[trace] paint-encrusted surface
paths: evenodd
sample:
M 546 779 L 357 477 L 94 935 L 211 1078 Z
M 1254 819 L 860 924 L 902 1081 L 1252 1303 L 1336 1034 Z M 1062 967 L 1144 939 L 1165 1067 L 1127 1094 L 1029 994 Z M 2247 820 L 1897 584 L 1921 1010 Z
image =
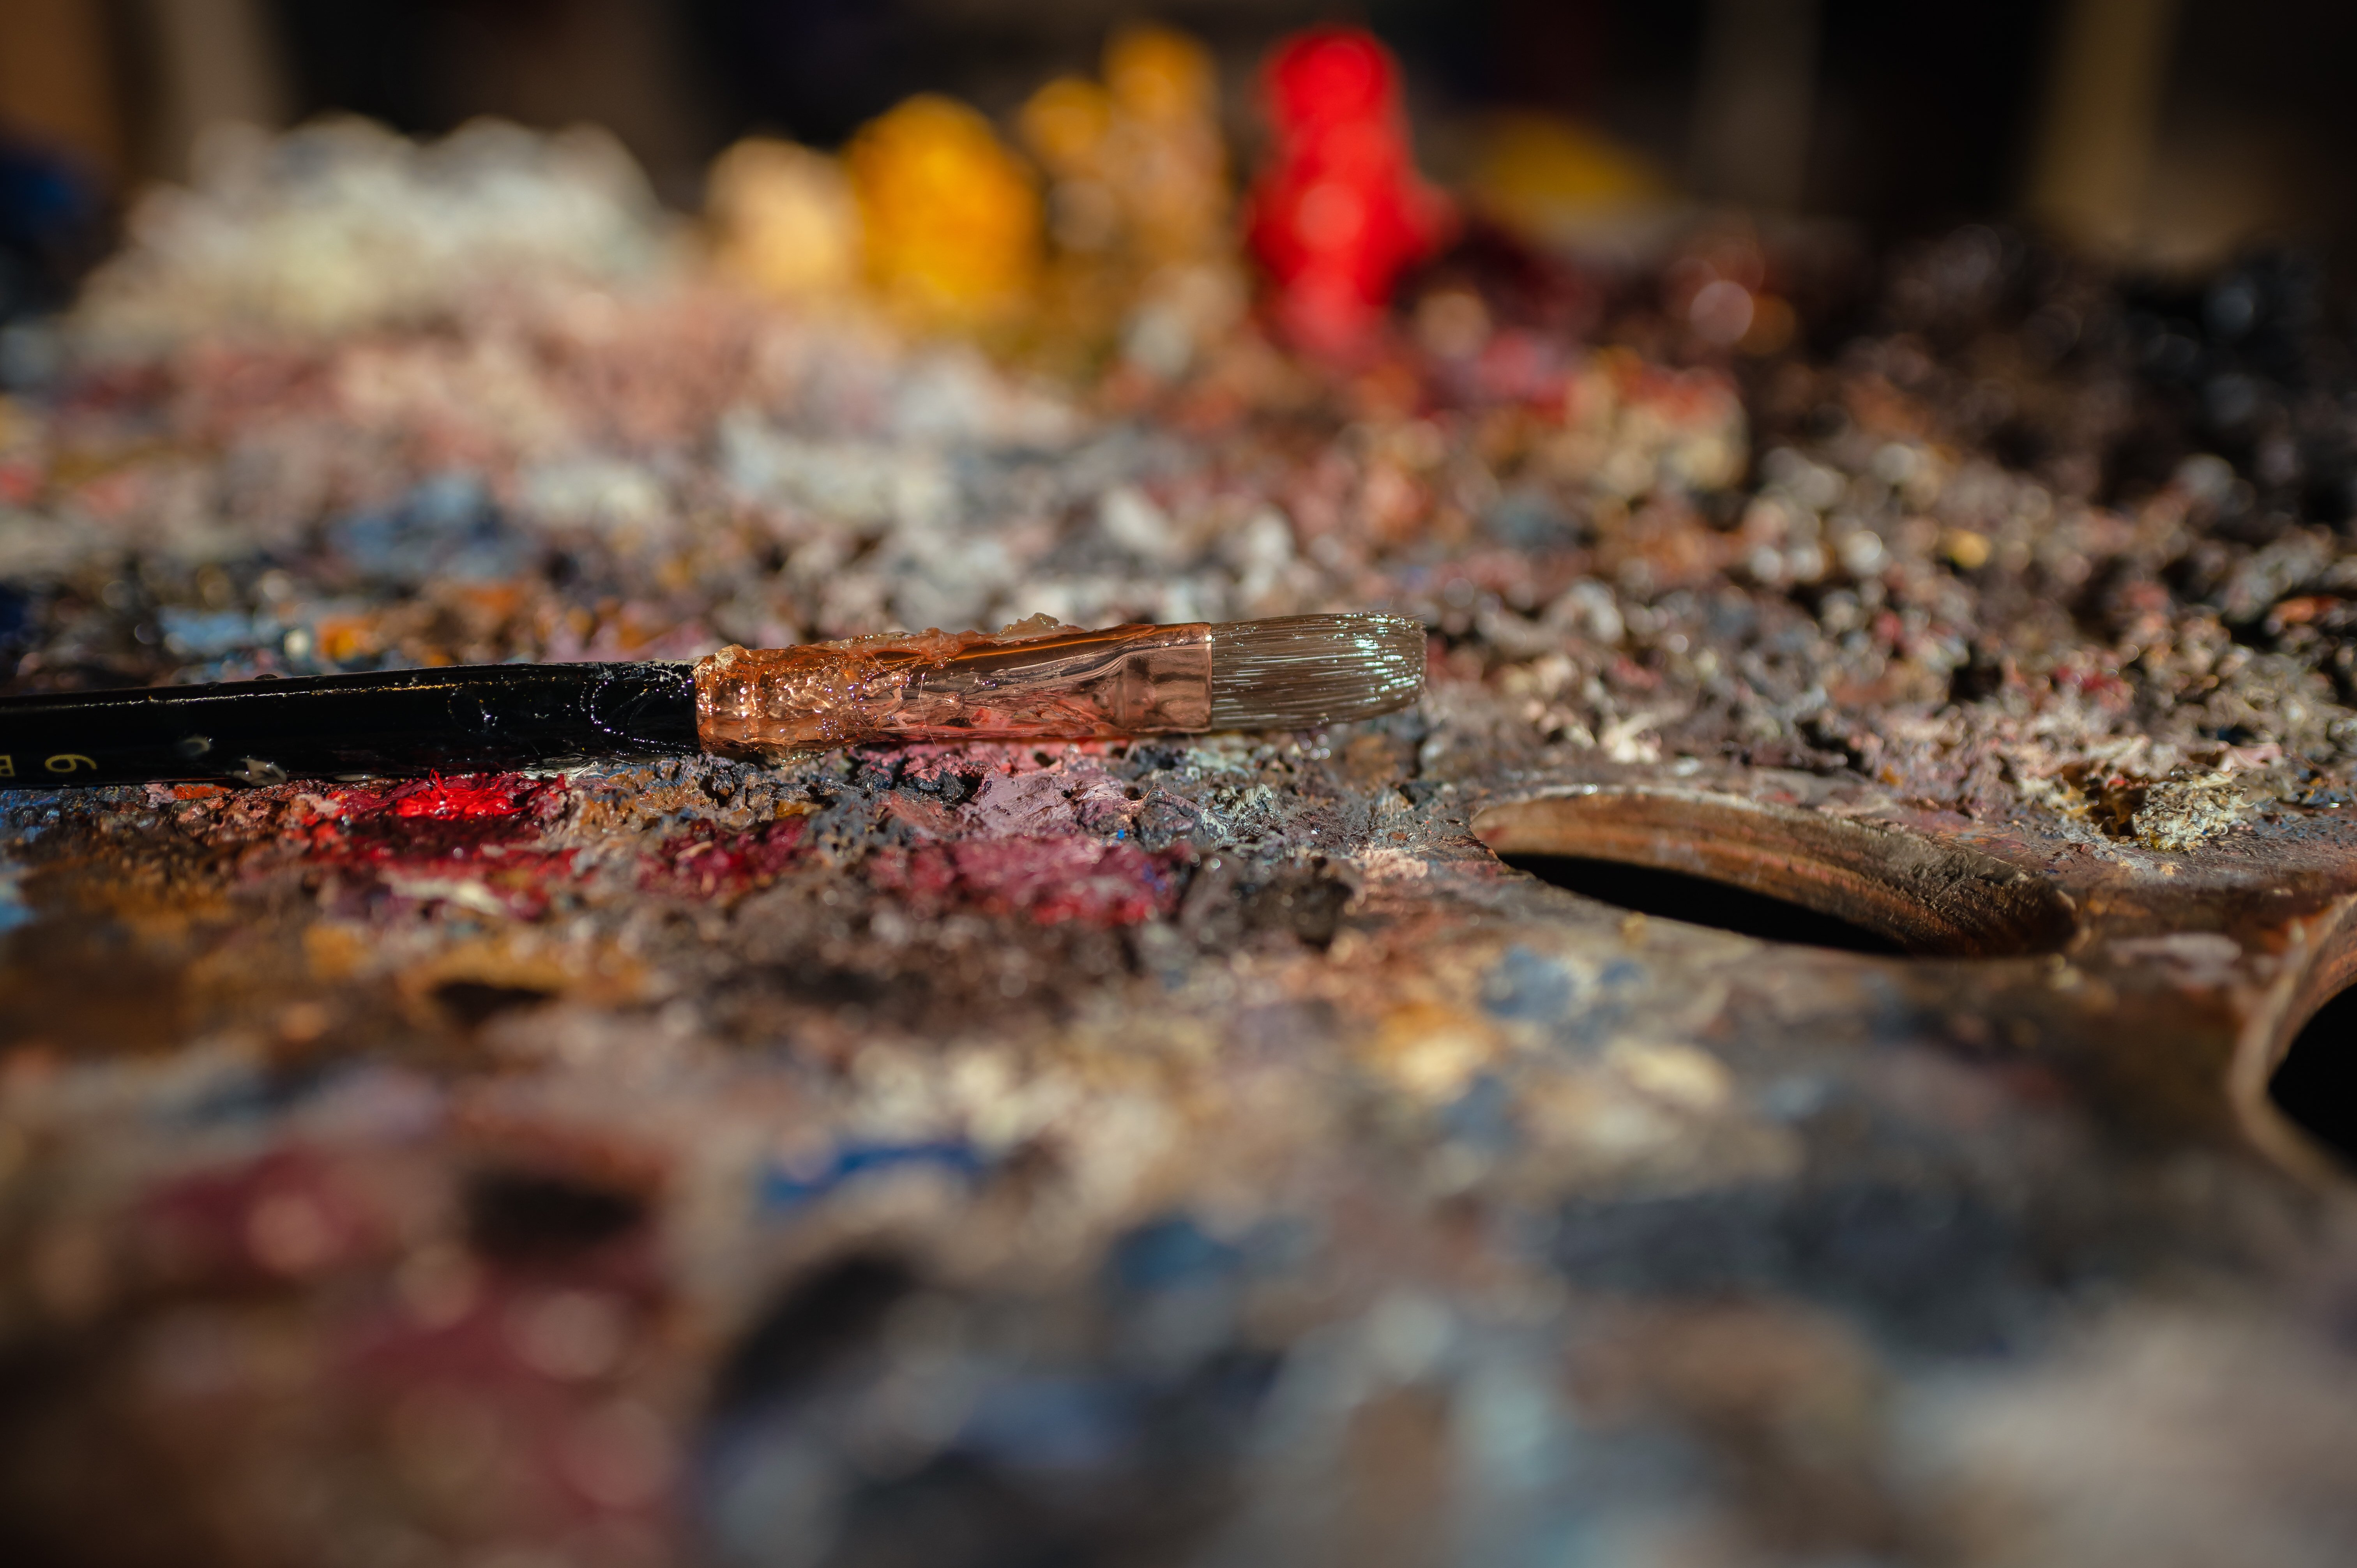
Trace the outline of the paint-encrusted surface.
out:
M 667 657 L 913 626 L 1208 619 L 1382 606 L 1430 628 L 1433 689 L 1417 711 L 1315 736 L 861 749 L 773 768 L 722 760 L 406 782 L 45 791 L 23 757 L 0 804 L 0 1539 L 12 1563 L 2344 1563 L 2357 1549 L 2357 1232 L 2337 1173 L 2266 1108 L 2270 1056 L 2348 971 L 2350 667 L 2339 625 L 2357 559 L 2259 453 L 2238 470 L 2171 427 L 2121 301 L 1972 233 L 1895 269 L 1877 329 L 1839 355 L 1684 369 L 1641 301 L 1581 345 L 1534 337 L 1504 368 L 1418 365 L 1326 387 L 1243 337 L 1177 387 L 1064 392 L 859 324 L 776 317 L 681 278 L 453 296 L 434 320 L 222 345 L 146 300 L 145 348 L 5 404 L 0 422 L 0 608 L 20 688 L 456 659 Z M 1681 865 L 1852 914 L 1920 950 L 1903 959 L 1785 947 L 1611 909 L 1506 867 L 1484 843 Z M 2330 421 L 2261 379 L 2284 438 L 2324 452 Z M 2040 359 L 2040 312 L 2070 308 L 2081 347 Z

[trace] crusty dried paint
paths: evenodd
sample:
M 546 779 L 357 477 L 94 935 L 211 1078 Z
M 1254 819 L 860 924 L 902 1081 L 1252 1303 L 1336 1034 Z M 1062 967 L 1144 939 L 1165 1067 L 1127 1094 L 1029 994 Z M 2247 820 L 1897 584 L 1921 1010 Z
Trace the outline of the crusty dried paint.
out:
M 996 633 L 888 635 L 759 651 L 731 645 L 699 661 L 695 673 L 700 738 L 706 750 L 724 754 L 778 757 L 867 741 L 1074 739 L 1206 731 L 1211 721 L 1211 628 L 1209 625 L 1126 626 L 1094 631 L 1065 628 L 1042 616 Z

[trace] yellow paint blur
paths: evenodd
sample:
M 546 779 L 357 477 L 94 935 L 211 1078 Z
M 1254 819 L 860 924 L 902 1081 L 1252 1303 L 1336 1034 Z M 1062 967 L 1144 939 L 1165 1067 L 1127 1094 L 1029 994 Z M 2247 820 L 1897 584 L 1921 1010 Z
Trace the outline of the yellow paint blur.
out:
M 848 150 L 846 162 L 863 231 L 865 270 L 872 285 L 888 303 L 930 325 L 978 326 L 1010 317 L 1027 304 L 1040 274 L 1041 206 L 1034 177 L 976 111 L 946 98 L 929 94 L 909 99 L 860 130 Z
M 860 218 L 848 178 L 838 160 L 813 150 L 775 138 L 755 137 L 737 142 L 715 162 L 708 179 L 706 207 L 715 265 L 724 274 L 760 293 L 783 299 L 835 295 L 856 282 L 861 252 Z

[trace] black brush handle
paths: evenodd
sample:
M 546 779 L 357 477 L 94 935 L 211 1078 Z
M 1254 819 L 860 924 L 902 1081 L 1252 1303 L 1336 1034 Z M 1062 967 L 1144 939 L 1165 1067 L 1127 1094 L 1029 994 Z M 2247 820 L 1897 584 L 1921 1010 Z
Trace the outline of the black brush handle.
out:
M 288 778 L 337 778 L 495 770 L 699 751 L 693 666 L 683 663 L 633 663 L 470 666 L 0 699 L 0 788 L 167 781 L 276 782 Z

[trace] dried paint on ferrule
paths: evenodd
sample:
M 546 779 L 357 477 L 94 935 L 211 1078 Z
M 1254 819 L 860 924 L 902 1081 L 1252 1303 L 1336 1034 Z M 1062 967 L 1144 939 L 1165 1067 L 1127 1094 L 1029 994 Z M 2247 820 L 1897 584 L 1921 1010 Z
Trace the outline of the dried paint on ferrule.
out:
M 1146 734 L 1198 733 L 1211 728 L 1212 706 L 1211 626 L 1132 626 L 1091 631 L 1049 625 L 986 633 L 889 635 L 759 651 L 731 646 L 704 659 L 695 668 L 699 737 L 705 750 L 726 755 L 777 757 L 872 741 L 1078 739 Z

